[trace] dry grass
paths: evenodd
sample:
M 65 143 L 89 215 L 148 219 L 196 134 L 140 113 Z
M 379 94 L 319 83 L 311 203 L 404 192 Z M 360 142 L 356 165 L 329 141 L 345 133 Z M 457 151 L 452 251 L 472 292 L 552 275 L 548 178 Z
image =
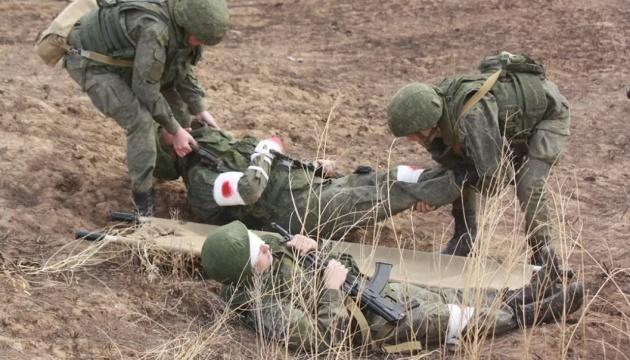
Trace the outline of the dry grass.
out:
M 230 356 L 261 359 L 306 358 L 344 359 L 381 357 L 365 347 L 354 347 L 352 339 L 357 336 L 347 326 L 342 339 L 335 347 L 315 346 L 296 353 L 289 347 L 300 339 L 289 338 L 295 318 L 317 325 L 316 303 L 321 294 L 321 288 L 313 275 L 295 269 L 289 284 L 272 284 L 256 281 L 251 294 L 252 317 L 244 322 L 255 330 L 248 342 L 239 341 L 234 325 L 241 319 L 228 305 L 219 309 L 209 322 L 191 318 L 186 332 L 170 333 L 167 324 L 156 324 L 171 336 L 162 344 L 146 349 L 138 349 L 138 357 L 144 359 L 208 359 L 225 357 L 226 346 L 230 348 Z M 623 352 L 630 340 L 630 300 L 618 280 L 630 275 L 629 268 L 609 268 L 589 252 L 583 243 L 579 207 L 576 215 L 571 199 L 579 199 L 578 189 L 572 178 L 552 176 L 548 188 L 556 248 L 565 267 L 570 264 L 578 280 L 584 281 L 586 264 L 592 263 L 607 275 L 594 293 L 588 293 L 582 309 L 568 318 L 564 316 L 557 324 L 545 325 L 554 333 L 552 346 L 558 358 L 567 359 L 584 354 L 593 342 L 599 342 L 605 358 L 629 358 Z M 136 244 L 111 246 L 103 241 L 87 245 L 81 241 L 70 242 L 42 264 L 2 264 L 6 275 L 25 286 L 41 276 L 60 275 L 70 285 L 76 270 L 105 263 L 113 263 L 124 269 L 140 269 L 149 282 L 170 280 L 174 281 L 198 278 L 198 260 L 190 256 L 168 253 L 155 248 L 149 240 L 160 231 L 146 226 L 133 229 L 108 229 L 109 234 L 131 236 L 141 239 Z M 524 220 L 513 186 L 507 186 L 481 201 L 478 212 L 478 234 L 470 261 L 472 272 L 469 277 L 473 279 L 464 290 L 462 304 L 476 308 L 486 307 L 490 313 L 500 310 L 501 302 L 498 298 L 488 304 L 481 286 L 487 271 L 487 261 L 499 258 L 506 270 L 519 269 L 530 257 L 523 232 Z M 506 344 L 493 334 L 494 324 L 475 315 L 466 335 L 457 347 L 437 346 L 416 354 L 398 354 L 399 358 L 454 358 L 477 359 L 505 356 Z M 394 242 L 399 249 L 408 249 L 418 242 L 414 234 L 409 238 L 401 237 L 401 226 L 410 222 L 401 215 L 374 226 L 365 234 L 361 242 L 374 246 L 378 244 L 386 224 L 393 230 Z M 626 306 L 614 308 L 620 314 L 618 323 L 603 323 L 589 310 L 595 306 L 606 306 L 611 304 L 603 295 L 604 289 L 610 289 Z M 534 357 L 541 345 L 529 330 L 516 330 L 518 341 L 509 347 L 522 358 Z M 589 338 L 588 326 L 598 323 L 619 336 L 606 339 Z M 321 344 L 326 338 L 328 329 L 314 327 L 311 344 Z M 372 211 L 359 215 L 376 217 L 379 208 L 388 204 L 388 194 L 382 194 L 385 201 L 375 204 Z M 326 135 L 332 112 L 322 133 L 321 155 L 326 153 Z M 514 173 L 513 169 L 496 175 L 496 181 L 504 181 Z M 450 237 L 445 232 L 433 240 L 441 244 Z M 291 304 L 286 312 L 274 307 L 277 303 Z M 317 219 L 320 226 L 335 219 Z M 348 226 L 338 230 L 344 234 L 348 233 Z M 320 209 L 331 205 L 318 203 Z M 568 279 L 564 279 L 563 286 L 568 285 Z

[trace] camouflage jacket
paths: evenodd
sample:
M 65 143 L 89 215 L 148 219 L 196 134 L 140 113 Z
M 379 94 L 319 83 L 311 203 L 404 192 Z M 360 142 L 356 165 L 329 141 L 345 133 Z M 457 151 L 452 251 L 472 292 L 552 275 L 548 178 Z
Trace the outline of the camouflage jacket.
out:
M 251 157 L 258 140 L 252 137 L 247 137 L 237 140 L 225 132 L 205 127 L 193 130 L 192 134 L 200 146 L 214 153 L 224 164 L 219 168 L 206 164 L 199 155 L 192 153 L 184 159 L 174 158 L 160 142 L 161 137 L 158 132 L 158 153 L 154 175 L 165 180 L 172 180 L 182 176 L 188 190 L 188 200 L 195 213 L 201 216 L 204 222 L 216 224 L 223 223 L 238 219 L 255 228 L 268 228 L 271 219 L 283 218 L 287 209 L 293 209 L 296 204 L 306 204 L 299 197 L 308 196 L 307 191 L 312 185 L 323 184 L 328 180 L 313 176 L 312 172 L 301 169 L 292 169 L 277 158 L 270 165 L 260 157 L 252 162 Z M 240 172 L 244 174 L 238 182 L 238 192 L 245 204 L 232 206 L 221 206 L 216 203 L 214 195 L 214 185 L 219 175 L 227 172 Z M 269 178 L 262 176 L 255 168 L 262 168 Z M 293 193 L 293 198 L 285 196 L 288 190 Z
M 332 349 L 342 344 L 360 345 L 364 343 L 353 316 L 345 304 L 347 297 L 341 290 L 322 289 L 319 273 L 302 267 L 299 260 L 290 250 L 279 244 L 280 237 L 274 233 L 260 237 L 271 246 L 274 259 L 271 270 L 259 277 L 255 277 L 250 283 L 238 286 L 224 286 L 221 291 L 221 297 L 244 316 L 246 323 L 270 340 L 283 341 L 292 349 L 304 352 L 319 353 Z M 434 288 L 396 283 L 388 283 L 382 291 L 382 295 L 404 306 L 408 317 L 393 325 L 388 323 L 380 316 L 366 308 L 360 310 L 369 328 L 370 339 L 389 345 L 418 341 L 425 347 L 445 341 L 452 305 L 466 303 L 466 294 L 462 289 Z M 512 310 L 499 304 L 498 291 L 490 289 L 479 289 L 474 292 L 478 315 L 494 326 L 495 333 L 499 334 L 516 327 Z M 359 271 L 352 257 L 346 254 L 329 254 L 344 265 L 352 275 L 358 275 Z
M 138 2 L 131 2 L 95 10 L 82 17 L 69 37 L 71 46 L 101 53 L 117 58 L 133 58 L 134 62 L 133 68 L 116 67 L 102 64 L 92 61 L 86 61 L 87 66 L 102 67 L 104 71 L 116 72 L 129 82 L 134 93 L 138 99 L 149 111 L 154 119 L 171 133 L 176 132 L 179 126 L 174 114 L 197 114 L 207 108 L 203 100 L 204 92 L 193 74 L 192 67 L 200 60 L 202 51 L 201 47 L 190 47 L 186 45 L 184 32 L 171 19 L 167 8 L 167 3 L 161 4 Z M 161 93 L 175 90 L 183 101 L 168 101 Z M 178 118 L 183 124 L 187 121 Z M 117 37 L 110 34 L 121 34 Z M 171 105 L 179 108 L 171 109 Z
M 552 164 L 557 160 L 569 137 L 570 115 L 568 104 L 554 83 L 548 80 L 540 80 L 543 93 L 537 96 L 544 98 L 546 106 L 542 107 L 537 116 L 529 116 L 517 105 L 522 102 L 515 95 L 514 91 L 496 90 L 510 87 L 507 85 L 497 85 L 482 99 L 457 123 L 455 114 L 462 108 L 470 93 L 460 96 L 445 96 L 446 110 L 439 124 L 443 137 L 435 140 L 428 149 L 434 160 L 449 169 L 466 168 L 474 168 L 482 182 L 490 183 L 492 179 L 498 175 L 507 179 L 511 178 L 510 169 L 502 159 L 506 149 L 512 147 L 521 156 L 526 155 L 530 158 Z M 479 79 L 468 82 L 468 88 L 472 91 L 478 89 L 486 78 L 482 75 L 472 75 Z M 448 79 L 439 87 L 443 88 L 454 79 Z M 454 145 L 457 141 L 460 147 L 458 152 L 454 151 Z
M 281 237 L 271 234 L 260 237 L 270 245 L 274 257 L 271 270 L 259 277 L 254 279 L 252 283 L 238 287 L 224 286 L 221 292 L 222 298 L 240 311 L 248 325 L 258 330 L 267 340 L 286 341 L 291 349 L 309 352 L 319 352 L 335 346 L 344 338 L 343 334 L 349 324 L 349 315 L 344 305 L 344 296 L 341 290 L 322 289 L 316 272 L 302 268 L 294 254 L 279 243 Z

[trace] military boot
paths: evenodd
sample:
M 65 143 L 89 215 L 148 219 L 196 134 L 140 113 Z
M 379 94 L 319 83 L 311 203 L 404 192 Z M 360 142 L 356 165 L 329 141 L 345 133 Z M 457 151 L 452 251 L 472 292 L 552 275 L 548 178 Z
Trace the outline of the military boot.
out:
M 546 270 L 550 278 L 561 279 L 564 275 L 569 279 L 573 278 L 574 272 L 570 269 L 563 269 L 560 265 L 560 260 L 551 246 L 550 242 L 547 238 L 541 240 L 534 237 L 529 240 L 529 242 L 533 252 L 529 262 L 533 265 L 543 266 Z
M 461 256 L 467 256 L 472 249 L 476 234 L 477 225 L 476 222 L 475 209 L 463 209 L 460 202 L 456 201 L 453 205 L 452 210 L 452 215 L 454 219 L 454 232 L 453 236 L 440 252 L 443 254 Z
M 560 321 L 565 314 L 571 314 L 581 307 L 583 299 L 583 285 L 579 282 L 574 282 L 564 289 L 559 289 L 547 297 L 541 300 L 527 304 L 512 304 L 508 305 L 514 310 L 514 317 L 520 328 L 525 328 L 546 323 L 556 322 Z
M 505 290 L 503 297 L 504 302 L 511 306 L 518 304 L 529 304 L 543 299 L 553 294 L 558 284 L 560 279 L 556 277 L 551 277 L 549 272 L 546 267 L 542 267 L 541 269 L 533 274 L 530 280 L 529 284 L 519 289 L 511 290 Z
M 148 217 L 153 216 L 155 212 L 154 196 L 154 192 L 151 188 L 151 190 L 147 192 L 132 192 L 135 211 L 139 216 L 143 216 Z

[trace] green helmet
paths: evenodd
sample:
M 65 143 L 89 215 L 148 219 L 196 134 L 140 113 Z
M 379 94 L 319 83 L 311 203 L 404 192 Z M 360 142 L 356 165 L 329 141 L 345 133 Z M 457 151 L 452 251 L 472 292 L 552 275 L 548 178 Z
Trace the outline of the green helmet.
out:
M 227 5 L 225 0 L 173 0 L 176 2 L 172 6 L 172 10 L 174 14 L 175 22 L 189 33 L 193 35 L 206 45 L 215 45 L 221 41 L 228 29 L 229 21 L 229 14 Z
M 201 263 L 205 277 L 226 284 L 234 284 L 247 281 L 252 275 L 250 260 L 249 235 L 248 229 L 239 221 L 235 221 L 220 227 L 208 236 L 203 245 L 201 253 Z
M 406 85 L 397 91 L 392 98 L 387 108 L 388 124 L 391 131 L 396 137 L 402 137 L 416 133 L 420 130 L 430 128 L 436 125 L 442 114 L 443 101 L 431 85 L 415 82 Z

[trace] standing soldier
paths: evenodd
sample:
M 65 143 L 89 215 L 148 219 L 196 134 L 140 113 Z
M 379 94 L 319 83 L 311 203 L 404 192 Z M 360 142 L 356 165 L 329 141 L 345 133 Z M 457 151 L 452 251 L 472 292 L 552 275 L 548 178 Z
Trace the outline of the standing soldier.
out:
M 192 68 L 201 58 L 201 45 L 214 45 L 220 42 L 227 30 L 229 17 L 225 0 L 98 0 L 99 8 L 88 13 L 79 20 L 68 37 L 69 49 L 64 65 L 70 75 L 82 88 L 101 112 L 115 119 L 127 132 L 127 163 L 132 186 L 133 200 L 137 211 L 143 215 L 151 215 L 154 210 L 152 181 L 156 158 L 156 143 L 154 135 L 153 119 L 163 126 L 173 137 L 174 147 L 178 156 L 184 156 L 191 151 L 191 145 L 196 142 L 184 128 L 190 127 L 192 114 L 196 120 L 218 128 L 212 115 L 207 111 L 203 99 L 204 93 L 193 74 Z
M 464 256 L 469 255 L 476 232 L 476 189 L 482 189 L 486 195 L 512 179 L 510 161 L 503 161 L 502 154 L 508 154 L 516 170 L 515 178 L 518 198 L 526 218 L 526 233 L 533 252 L 531 262 L 538 265 L 551 264 L 550 269 L 557 269 L 558 259 L 550 245 L 551 231 L 547 199 L 544 190 L 546 179 L 553 163 L 557 160 L 569 136 L 570 113 L 567 102 L 553 82 L 545 79 L 544 68 L 526 56 L 505 53 L 484 59 L 480 66 L 481 74 L 469 75 L 444 80 L 437 86 L 416 82 L 404 86 L 393 96 L 387 110 L 389 127 L 393 134 L 422 144 L 437 162 L 450 171 L 466 169 L 473 180 L 459 190 L 442 196 L 452 199 L 452 212 L 455 222 L 455 233 L 442 252 Z M 420 203 L 419 210 L 427 210 L 439 203 Z M 445 187 L 443 192 L 452 191 L 453 187 Z

